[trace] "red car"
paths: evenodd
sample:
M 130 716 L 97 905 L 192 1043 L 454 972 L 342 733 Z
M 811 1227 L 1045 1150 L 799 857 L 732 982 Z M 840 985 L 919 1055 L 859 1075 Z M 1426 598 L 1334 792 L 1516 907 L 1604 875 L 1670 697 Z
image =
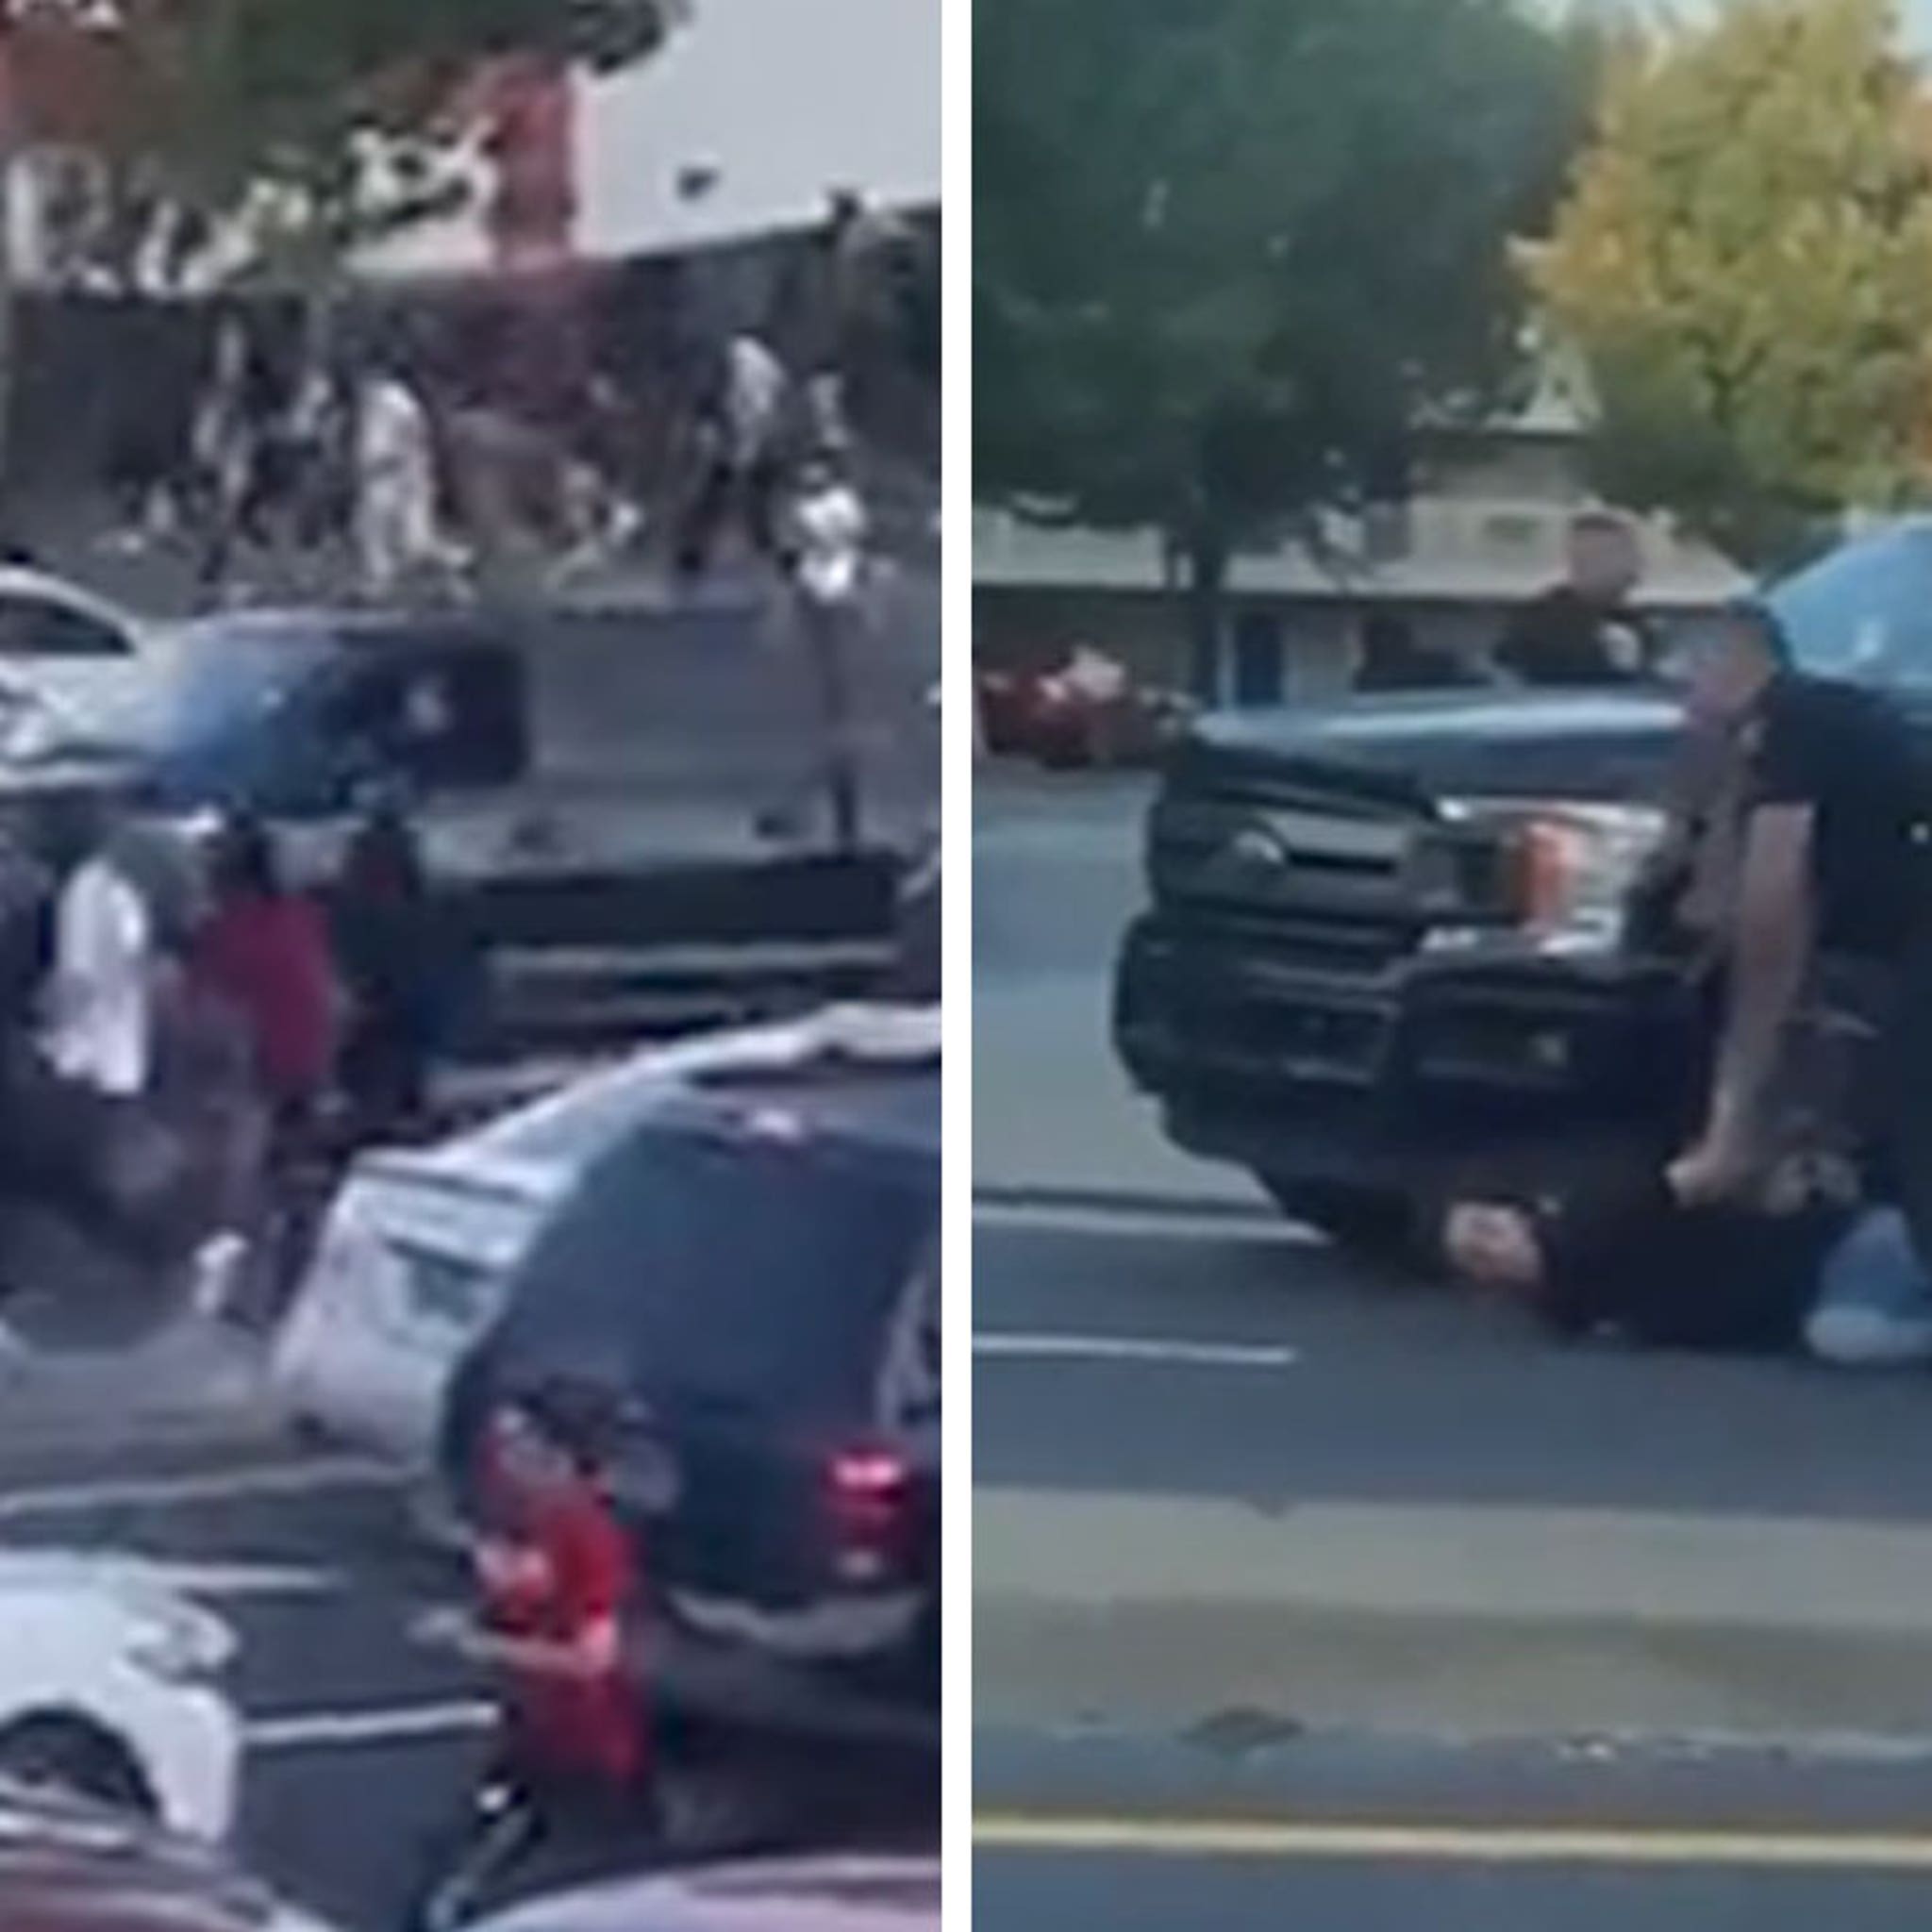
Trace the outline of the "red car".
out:
M 1056 769 L 1141 764 L 1157 759 L 1192 708 L 1181 694 L 1136 683 L 1125 668 L 1098 651 L 1079 646 L 1052 668 L 986 671 L 977 679 L 981 739 L 987 753 L 1030 758 Z
M 938 1856 L 894 1856 L 848 1853 L 700 1868 L 673 1875 L 616 1880 L 525 1904 L 475 1925 L 472 1932 L 940 1932 L 941 1890 Z
M 320 1921 L 282 1905 L 208 1845 L 178 1839 L 123 1814 L 17 1787 L 0 1787 L 0 1925 L 7 1932 L 330 1932 Z

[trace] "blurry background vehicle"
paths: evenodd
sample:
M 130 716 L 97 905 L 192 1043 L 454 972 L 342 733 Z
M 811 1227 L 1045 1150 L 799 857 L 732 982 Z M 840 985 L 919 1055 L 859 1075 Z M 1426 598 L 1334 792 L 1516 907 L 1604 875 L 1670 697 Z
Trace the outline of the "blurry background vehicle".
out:
M 940 1028 L 936 1011 L 839 1008 L 795 1023 L 728 1031 L 645 1051 L 581 1076 L 472 1132 L 426 1148 L 374 1150 L 358 1159 L 333 1206 L 318 1249 L 275 1344 L 272 1373 L 292 1412 L 327 1434 L 427 1470 L 433 1461 L 446 1385 L 460 1357 L 485 1333 L 502 1307 L 507 1281 L 544 1222 L 599 1158 L 707 1071 L 791 1065 L 832 1058 L 853 1063 L 936 1053 Z
M 989 755 L 1024 758 L 1053 768 L 1148 764 L 1157 759 L 1191 713 L 1191 703 L 1181 694 L 1136 683 L 1124 665 L 1084 643 L 1072 648 L 1055 664 L 1029 669 L 982 671 L 975 679 L 981 742 Z
M 125 685 L 151 641 L 151 628 L 137 617 L 77 585 L 33 568 L 0 564 L 0 758 L 35 757 L 43 746 L 72 733 L 77 724 Z
M 216 1685 L 233 1649 L 232 1634 L 220 1620 L 114 1558 L 10 1551 L 0 1555 L 0 1779 L 67 1790 L 210 1840 L 225 1836 L 232 1821 L 241 1746 L 239 1715 Z M 11 1928 L 19 1922 L 0 1906 L 0 1923 Z
M 925 1048 L 891 1062 L 823 1056 L 773 1065 L 721 1066 L 691 1074 L 585 1171 L 514 1272 L 500 1317 L 451 1383 L 441 1454 L 448 1491 L 467 1507 L 477 1494 L 490 1418 L 505 1404 L 559 1384 L 597 1390 L 600 1407 L 625 1418 L 611 1479 L 620 1509 L 638 1528 L 660 1616 L 642 1646 L 655 1696 L 675 1708 L 774 1731 L 936 1739 L 940 1669 L 940 1037 L 937 1015 L 918 1013 Z
M 941 1880 L 939 1857 L 854 1854 L 724 1866 L 654 1878 L 622 1880 L 528 1903 L 478 1925 L 475 1932 L 937 1932 L 941 1923 Z
M 378 797 L 408 810 L 447 916 L 454 1048 L 482 1057 L 583 1047 L 862 993 L 891 972 L 894 887 L 931 800 L 938 727 L 921 641 L 893 638 L 855 668 L 854 727 L 865 736 L 865 845 L 841 854 L 823 838 L 814 702 L 806 667 L 772 645 L 767 609 L 757 599 L 721 595 L 688 607 L 378 613 L 326 608 L 234 613 L 149 633 L 76 694 L 45 658 L 0 677 L 18 702 L 0 710 L 0 802 L 68 789 L 111 791 L 190 841 L 213 812 L 242 808 L 277 828 L 298 881 L 332 879 L 356 824 Z
M 201 1840 L 172 1835 L 137 1820 L 49 1792 L 34 1790 L 0 1784 L 0 1923 L 10 1932 L 330 1932 L 320 1920 L 284 1905 Z

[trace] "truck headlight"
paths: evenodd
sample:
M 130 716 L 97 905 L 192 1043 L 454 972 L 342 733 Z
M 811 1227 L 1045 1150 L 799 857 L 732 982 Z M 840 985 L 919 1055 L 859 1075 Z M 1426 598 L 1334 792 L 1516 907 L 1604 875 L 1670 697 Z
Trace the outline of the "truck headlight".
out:
M 1665 812 L 1649 806 L 1563 802 L 1472 800 L 1445 805 L 1444 814 L 1454 822 L 1493 828 L 1505 843 L 1508 904 L 1518 927 L 1542 950 L 1554 954 L 1603 953 L 1614 949 L 1622 934 L 1627 899 L 1664 836 L 1668 822 Z

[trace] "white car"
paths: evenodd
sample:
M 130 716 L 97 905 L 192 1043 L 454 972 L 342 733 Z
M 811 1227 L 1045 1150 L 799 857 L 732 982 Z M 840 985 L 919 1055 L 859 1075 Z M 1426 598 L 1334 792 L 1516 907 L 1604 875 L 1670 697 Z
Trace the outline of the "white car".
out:
M 148 1564 L 108 1557 L 23 1551 L 0 1553 L 0 1780 L 60 1788 L 153 1817 L 177 1831 L 210 1840 L 225 1837 L 233 1819 L 242 1741 L 241 1720 L 216 1683 L 235 1646 L 228 1624 L 166 1586 Z
M 33 758 L 42 741 L 87 741 L 89 722 L 116 714 L 131 701 L 141 662 L 159 633 L 136 616 L 77 586 L 36 569 L 0 566 L 0 758 Z
M 531 1902 L 476 1924 L 475 1932 L 940 1932 L 941 1890 L 938 1857 L 855 1852 L 704 1867 L 657 1877 L 619 1878 Z
M 640 1053 L 483 1127 L 427 1150 L 373 1152 L 357 1161 L 329 1215 L 310 1268 L 278 1336 L 272 1367 L 279 1396 L 295 1416 L 328 1434 L 428 1474 L 433 1466 L 446 1387 L 460 1359 L 497 1316 L 508 1274 L 580 1173 L 689 1081 L 741 1069 L 802 1065 L 830 1056 L 876 1060 L 928 1058 L 939 1048 L 940 1022 L 936 1008 L 846 1007 L 793 1023 L 722 1032 Z

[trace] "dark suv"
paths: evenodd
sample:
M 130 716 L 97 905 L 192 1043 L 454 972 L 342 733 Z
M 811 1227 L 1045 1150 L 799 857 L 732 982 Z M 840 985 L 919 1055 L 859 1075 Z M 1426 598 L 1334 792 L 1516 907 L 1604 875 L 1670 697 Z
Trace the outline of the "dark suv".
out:
M 1636 935 L 1630 899 L 1663 825 L 1658 801 L 1682 725 L 1679 706 L 1662 682 L 1652 688 L 1557 691 L 1487 690 L 1361 701 L 1331 710 L 1208 718 L 1174 755 L 1148 822 L 1146 858 L 1152 905 L 1127 931 L 1118 965 L 1113 1023 L 1117 1050 L 1138 1087 L 1159 1101 L 1168 1136 L 1191 1153 L 1248 1167 L 1291 1212 L 1364 1244 L 1402 1239 L 1417 1202 L 1472 1186 L 1526 1190 L 1556 1183 L 1608 1148 L 1662 1150 L 1683 1127 L 1695 1098 L 1703 1032 L 1680 967 Z M 1911 520 L 1845 545 L 1769 593 L 1802 670 L 1886 691 L 1932 734 L 1932 521 Z
M 692 1712 L 781 1729 L 924 1742 L 938 1715 L 940 1640 L 940 1068 L 827 1059 L 699 1075 L 590 1169 L 518 1267 L 502 1316 L 453 1383 L 444 1436 L 451 1493 L 473 1496 L 479 1442 L 497 1406 L 558 1381 L 599 1384 L 624 1421 L 613 1488 L 638 1532 L 660 1624 L 647 1646 L 658 1695 Z

